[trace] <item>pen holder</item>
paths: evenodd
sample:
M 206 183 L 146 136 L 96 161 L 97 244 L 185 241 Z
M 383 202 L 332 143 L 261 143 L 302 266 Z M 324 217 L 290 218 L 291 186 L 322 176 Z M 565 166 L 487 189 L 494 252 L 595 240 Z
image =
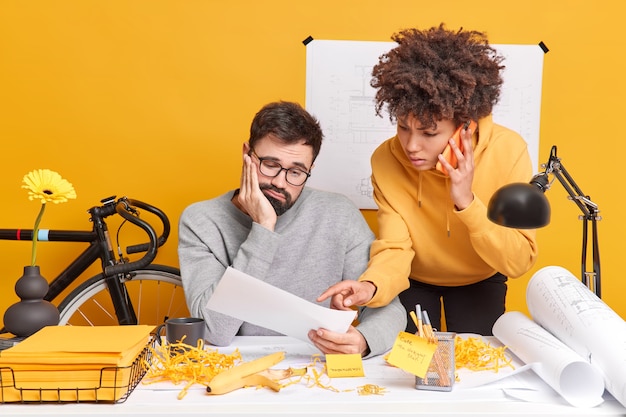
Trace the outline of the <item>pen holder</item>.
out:
M 434 332 L 437 339 L 437 348 L 434 353 L 426 374 L 424 378 L 416 377 L 416 389 L 423 390 L 451 391 L 453 387 L 455 379 L 455 339 L 456 333 L 452 332 Z

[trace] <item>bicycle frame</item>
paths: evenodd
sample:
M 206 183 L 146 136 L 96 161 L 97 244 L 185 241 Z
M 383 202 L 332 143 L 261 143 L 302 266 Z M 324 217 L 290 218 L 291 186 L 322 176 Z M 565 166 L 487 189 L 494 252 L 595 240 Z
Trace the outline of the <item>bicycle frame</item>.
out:
M 171 227 L 165 213 L 155 207 L 143 202 L 122 197 L 118 200 L 113 196 L 100 201 L 104 204 L 88 210 L 93 227 L 91 231 L 59 230 L 39 230 L 38 239 L 43 241 L 70 242 L 82 242 L 89 243 L 88 247 L 81 253 L 56 277 L 50 282 L 48 292 L 44 298 L 48 301 L 54 301 L 59 294 L 73 283 L 95 262 L 100 258 L 102 268 L 115 310 L 120 325 L 129 324 L 138 324 L 135 312 L 121 279 L 134 270 L 142 268 L 150 264 L 156 256 L 157 248 L 166 242 Z M 128 254 L 146 252 L 139 260 L 130 262 L 121 262 L 116 259 L 110 239 L 107 225 L 104 219 L 114 214 L 118 214 L 130 222 L 143 229 L 149 237 L 149 243 L 130 246 L 125 249 Z M 0 229 L 0 240 L 33 240 L 33 229 Z M 162 235 L 157 238 L 156 232 L 152 226 L 138 217 L 138 212 L 137 208 L 142 208 L 158 217 L 162 223 L 163 229 Z

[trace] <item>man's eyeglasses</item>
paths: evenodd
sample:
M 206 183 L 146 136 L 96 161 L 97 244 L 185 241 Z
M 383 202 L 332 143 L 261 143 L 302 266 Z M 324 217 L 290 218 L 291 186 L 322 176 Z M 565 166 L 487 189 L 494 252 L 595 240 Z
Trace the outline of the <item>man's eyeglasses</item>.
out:
M 259 161 L 260 172 L 265 176 L 275 178 L 283 171 L 286 173 L 285 178 L 288 183 L 294 186 L 300 186 L 304 184 L 310 176 L 310 173 L 298 168 L 285 168 L 277 162 L 270 159 L 259 157 L 252 148 L 251 152 Z

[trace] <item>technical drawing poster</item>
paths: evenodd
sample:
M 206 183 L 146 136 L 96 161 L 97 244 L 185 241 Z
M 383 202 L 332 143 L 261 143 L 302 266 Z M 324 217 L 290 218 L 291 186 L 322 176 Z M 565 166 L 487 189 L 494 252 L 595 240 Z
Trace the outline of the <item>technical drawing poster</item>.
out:
M 376 147 L 385 140 L 395 135 L 395 128 L 385 111 L 380 118 L 375 115 L 374 104 L 375 91 L 370 85 L 372 68 L 377 63 L 380 56 L 396 46 L 396 42 L 313 40 L 307 45 L 306 62 L 306 108 L 319 119 L 325 138 L 312 175 L 307 184 L 312 187 L 341 193 L 347 196 L 361 209 L 377 209 L 372 195 L 370 157 Z M 506 67 L 502 75 L 504 82 L 499 102 L 493 110 L 494 121 L 519 133 L 527 142 L 534 169 L 539 170 L 538 151 L 542 72 L 544 51 L 537 45 L 491 45 L 506 58 L 503 63 Z

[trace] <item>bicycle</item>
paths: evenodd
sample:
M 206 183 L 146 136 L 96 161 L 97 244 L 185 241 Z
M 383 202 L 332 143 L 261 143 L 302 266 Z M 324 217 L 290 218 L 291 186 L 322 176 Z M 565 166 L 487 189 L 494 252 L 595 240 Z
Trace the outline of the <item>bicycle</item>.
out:
M 166 242 L 170 232 L 170 223 L 165 213 L 150 204 L 124 197 L 112 196 L 101 200 L 102 205 L 89 208 L 90 221 L 93 225 L 91 231 L 68 230 L 44 230 L 49 242 L 83 242 L 89 244 L 87 248 L 68 264 L 66 268 L 49 283 L 49 289 L 44 299 L 54 303 L 59 295 L 82 277 L 86 270 L 99 260 L 102 272 L 82 282 L 57 304 L 60 314 L 60 325 L 121 325 L 144 324 L 157 325 L 162 323 L 169 317 L 188 316 L 179 268 L 151 263 L 156 257 L 158 248 Z M 149 242 L 126 247 L 126 258 L 119 245 L 119 231 L 127 221 L 136 226 L 147 234 Z M 33 229 L 0 229 L 0 239 L 32 241 Z M 124 218 L 118 229 L 117 255 L 115 254 L 105 219 L 116 214 Z M 141 208 L 158 218 L 162 224 L 162 233 L 159 237 L 153 226 L 139 217 Z M 128 255 L 146 252 L 140 259 L 130 261 Z M 5 329 L 0 329 L 0 333 L 7 333 Z

